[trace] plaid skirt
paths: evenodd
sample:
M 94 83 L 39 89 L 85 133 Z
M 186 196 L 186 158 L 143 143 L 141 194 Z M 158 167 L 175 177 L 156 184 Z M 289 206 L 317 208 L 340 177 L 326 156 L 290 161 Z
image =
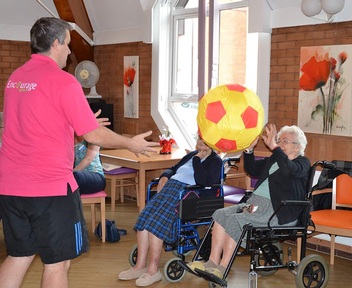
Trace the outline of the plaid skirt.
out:
M 140 213 L 134 228 L 139 231 L 146 230 L 167 243 L 174 243 L 177 239 L 177 230 L 176 228 L 178 216 L 175 210 L 176 205 L 179 201 L 179 196 L 187 184 L 180 182 L 176 180 L 170 179 L 165 185 L 159 193 L 155 194 Z

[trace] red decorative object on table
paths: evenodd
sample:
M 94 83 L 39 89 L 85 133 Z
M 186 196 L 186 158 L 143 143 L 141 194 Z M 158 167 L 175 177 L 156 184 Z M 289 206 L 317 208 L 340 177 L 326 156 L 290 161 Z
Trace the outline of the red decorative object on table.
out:
M 166 132 L 160 136 L 159 135 L 159 140 L 160 146 L 163 148 L 160 150 L 160 154 L 171 154 L 172 150 L 172 144 L 174 144 L 176 143 L 167 127 L 162 129 Z

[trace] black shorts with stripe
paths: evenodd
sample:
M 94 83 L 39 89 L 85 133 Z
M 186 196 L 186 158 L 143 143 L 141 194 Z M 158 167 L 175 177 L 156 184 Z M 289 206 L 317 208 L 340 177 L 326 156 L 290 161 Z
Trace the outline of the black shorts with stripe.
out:
M 44 264 L 52 264 L 75 258 L 83 253 L 88 251 L 89 242 L 87 229 L 83 214 L 82 206 L 79 191 L 77 190 L 73 192 L 68 184 L 67 195 L 63 196 L 41 197 L 20 197 L 0 195 L 0 216 L 2 217 L 6 248 L 8 255 L 15 257 L 29 256 L 38 254 Z

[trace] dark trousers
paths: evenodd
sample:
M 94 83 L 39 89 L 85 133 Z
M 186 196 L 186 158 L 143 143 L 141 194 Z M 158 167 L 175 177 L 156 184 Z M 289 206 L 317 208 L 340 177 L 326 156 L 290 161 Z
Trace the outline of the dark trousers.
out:
M 80 193 L 83 194 L 90 194 L 98 192 L 105 189 L 106 185 L 106 180 L 104 176 L 98 173 L 86 171 L 74 171 L 73 173 L 79 187 Z

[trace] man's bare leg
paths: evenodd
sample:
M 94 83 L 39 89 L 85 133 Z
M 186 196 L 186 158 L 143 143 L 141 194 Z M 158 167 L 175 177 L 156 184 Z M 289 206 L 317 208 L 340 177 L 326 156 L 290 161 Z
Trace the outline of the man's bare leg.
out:
M 21 286 L 24 277 L 27 271 L 35 256 L 36 255 L 31 255 L 33 256 L 17 257 L 8 256 L 0 266 L 0 288 L 17 288 Z
M 68 270 L 70 266 L 70 260 L 66 260 L 68 261 L 65 261 L 53 264 L 45 264 L 42 279 L 41 288 L 68 288 Z

